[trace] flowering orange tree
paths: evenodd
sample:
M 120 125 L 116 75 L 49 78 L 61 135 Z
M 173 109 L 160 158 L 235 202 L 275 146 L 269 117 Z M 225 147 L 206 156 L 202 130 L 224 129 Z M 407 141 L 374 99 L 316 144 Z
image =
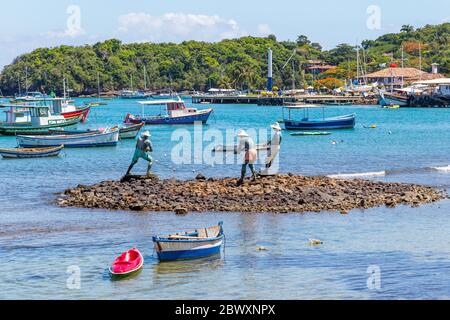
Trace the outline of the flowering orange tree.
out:
M 315 81 L 315 86 L 316 88 L 320 88 L 325 87 L 329 89 L 333 89 L 338 88 L 343 86 L 343 82 L 337 78 L 329 77 L 327 78 L 326 78 Z

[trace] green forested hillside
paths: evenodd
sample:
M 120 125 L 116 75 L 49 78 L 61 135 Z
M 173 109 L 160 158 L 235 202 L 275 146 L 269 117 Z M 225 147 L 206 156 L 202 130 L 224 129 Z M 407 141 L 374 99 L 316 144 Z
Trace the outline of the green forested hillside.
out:
M 102 91 L 117 90 L 130 87 L 132 76 L 135 89 L 144 87 L 144 65 L 147 73 L 147 88 L 152 89 L 173 88 L 177 90 L 203 90 L 213 87 L 249 89 L 261 89 L 265 87 L 267 68 L 267 49 L 272 48 L 274 55 L 274 84 L 282 88 L 291 88 L 293 73 L 291 62 L 282 69 L 294 50 L 294 73 L 298 87 L 312 84 L 313 78 L 305 72 L 304 67 L 307 59 L 321 59 L 338 67 L 323 74 L 318 78 L 337 78 L 343 80 L 356 73 L 356 45 L 342 44 L 331 50 L 324 51 L 319 43 L 312 43 L 306 36 L 299 36 L 296 42 L 290 41 L 278 42 L 272 34 L 267 38 L 247 37 L 213 43 L 187 41 L 180 44 L 167 43 L 159 44 L 148 43 L 132 44 L 124 44 L 117 40 L 110 40 L 90 46 L 75 47 L 63 46 L 52 48 L 42 48 L 16 58 L 14 62 L 2 71 L 0 81 L 0 88 L 4 94 L 13 94 L 18 92 L 19 81 L 23 90 L 25 83 L 25 69 L 28 68 L 28 78 L 29 90 L 54 91 L 61 94 L 63 78 L 67 78 L 69 86 L 77 94 L 97 93 L 97 74 L 99 74 Z M 387 34 L 375 40 L 366 40 L 361 43 L 361 59 L 365 60 L 367 72 L 375 71 L 384 63 L 400 61 L 402 45 L 404 49 L 405 66 L 419 67 L 419 47 L 422 53 L 422 65 L 424 70 L 429 70 L 431 63 L 435 62 L 440 64 L 441 73 L 450 74 L 450 22 L 435 26 L 428 26 L 415 30 L 410 26 L 403 26 L 401 32 L 394 34 Z

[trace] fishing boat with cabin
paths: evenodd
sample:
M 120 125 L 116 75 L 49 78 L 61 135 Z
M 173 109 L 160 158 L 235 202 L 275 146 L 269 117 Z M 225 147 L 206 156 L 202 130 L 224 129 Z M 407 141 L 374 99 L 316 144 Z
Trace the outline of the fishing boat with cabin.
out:
M 206 228 L 197 229 L 192 231 L 178 233 L 163 237 L 155 236 L 153 238 L 154 245 L 159 259 L 161 261 L 170 261 L 201 258 L 213 255 L 220 254 L 220 250 L 224 242 L 223 222 L 219 222 L 217 226 Z
M 54 157 L 58 156 L 61 151 L 64 147 L 63 145 L 55 147 L 35 148 L 18 148 L 4 149 L 0 149 L 0 155 L 5 159 L 22 159 L 37 158 L 50 157 Z
M 6 108 L 9 110 L 4 111 L 6 115 L 6 122 L 0 122 L 0 134 L 7 135 L 34 134 L 40 134 L 48 132 L 51 129 L 72 126 L 77 124 L 82 121 L 83 116 L 81 115 L 70 118 L 66 118 L 61 115 L 53 115 L 50 111 L 50 107 L 43 105 L 31 105 L 8 104 L 4 105 L 0 105 L 0 108 Z
M 17 142 L 19 146 L 24 148 L 47 147 L 63 145 L 68 148 L 91 147 L 116 146 L 119 139 L 119 127 L 114 127 L 116 128 L 107 129 L 101 132 L 97 132 L 77 134 L 48 135 L 44 136 L 25 136 L 21 135 L 17 136 Z
M 283 107 L 283 122 L 286 130 L 324 130 L 347 129 L 354 129 L 356 122 L 356 114 L 349 114 L 340 116 L 332 117 L 325 117 L 325 106 L 315 105 L 292 105 Z M 302 120 L 293 120 L 291 114 L 293 110 L 301 110 L 304 112 Z M 322 117 L 311 118 L 309 114 L 312 109 L 322 109 Z M 287 111 L 287 115 L 285 115 L 286 109 Z
M 184 124 L 193 124 L 197 122 L 206 123 L 213 111 L 212 108 L 203 110 L 199 110 L 195 108 L 187 108 L 184 101 L 179 98 L 178 100 L 145 101 L 138 102 L 142 105 L 142 114 L 134 116 L 130 114 L 127 114 L 124 123 L 129 124 L 136 124 L 143 123 L 147 125 L 156 125 L 165 124 L 169 125 Z M 153 116 L 149 116 L 145 115 L 145 106 L 164 106 L 165 111 L 161 107 L 159 115 Z

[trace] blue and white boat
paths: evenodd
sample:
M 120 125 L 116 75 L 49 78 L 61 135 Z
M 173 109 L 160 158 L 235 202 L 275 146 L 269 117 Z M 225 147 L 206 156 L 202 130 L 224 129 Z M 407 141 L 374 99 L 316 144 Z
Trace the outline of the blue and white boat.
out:
M 125 99 L 144 99 L 148 98 L 148 96 L 145 92 L 141 91 L 123 90 L 120 96 L 120 98 Z
M 161 261 L 170 261 L 192 259 L 196 259 L 219 254 L 224 241 L 223 223 L 219 222 L 217 226 L 207 228 L 203 228 L 187 232 L 179 233 L 163 237 L 155 236 L 153 238 L 154 245 L 159 259 Z
M 354 129 L 356 122 L 356 114 L 349 114 L 340 116 L 332 117 L 325 117 L 325 106 L 309 105 L 294 105 L 292 106 L 287 106 L 283 108 L 283 116 L 285 128 L 287 130 L 323 130 L 346 129 Z M 291 111 L 296 109 L 300 109 L 304 111 L 304 117 L 300 120 L 292 120 L 291 115 Z M 316 118 L 311 118 L 309 115 L 309 109 L 320 108 L 322 109 L 322 117 Z M 285 117 L 284 110 L 287 109 L 289 114 Z
M 143 123 L 147 125 L 157 125 L 166 124 L 170 125 L 185 124 L 193 124 L 199 122 L 205 124 L 208 120 L 214 109 L 199 110 L 195 108 L 190 108 L 186 107 L 185 102 L 179 98 L 178 100 L 167 100 L 145 101 L 138 102 L 142 105 L 142 114 L 134 116 L 130 114 L 127 115 L 124 122 L 126 124 L 136 124 Z M 164 106 L 164 108 L 160 108 L 158 115 L 150 116 L 145 115 L 145 106 Z

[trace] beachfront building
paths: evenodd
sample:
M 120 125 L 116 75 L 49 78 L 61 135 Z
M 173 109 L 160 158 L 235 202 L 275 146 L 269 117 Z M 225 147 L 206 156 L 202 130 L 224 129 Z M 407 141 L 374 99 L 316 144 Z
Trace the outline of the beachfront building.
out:
M 305 69 L 307 73 L 318 74 L 322 73 L 331 69 L 333 69 L 337 67 L 335 66 L 329 65 L 324 62 L 321 60 L 308 60 L 305 66 Z
M 391 67 L 380 70 L 373 73 L 368 74 L 362 77 L 367 83 L 377 83 L 381 85 L 397 88 L 419 81 L 429 80 L 443 78 L 444 76 L 438 73 L 438 69 L 436 63 L 433 67 L 432 74 L 415 68 L 405 68 Z

